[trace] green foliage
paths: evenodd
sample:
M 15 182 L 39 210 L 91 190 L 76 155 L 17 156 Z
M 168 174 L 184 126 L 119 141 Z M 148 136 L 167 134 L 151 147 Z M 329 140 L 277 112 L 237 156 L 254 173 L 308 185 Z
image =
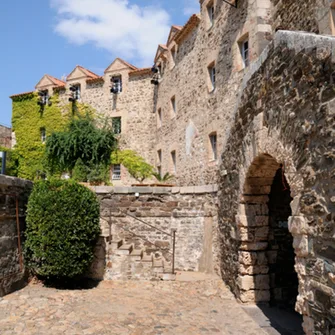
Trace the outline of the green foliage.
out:
M 18 175 L 18 170 L 19 158 L 16 150 L 11 149 L 0 146 L 0 152 L 5 152 L 7 153 L 6 162 L 6 175 L 17 177 Z M 0 156 L 0 168 L 2 163 L 2 158 Z
M 105 164 L 89 165 L 90 166 L 85 165 L 81 159 L 79 158 L 76 163 L 72 172 L 72 179 L 79 182 L 88 182 L 92 184 L 102 184 L 100 183 L 110 184 L 110 166 Z
M 37 181 L 34 186 L 32 193 L 29 199 L 27 213 L 27 223 L 25 249 L 25 256 L 26 264 L 35 274 L 47 277 L 65 277 L 72 278 L 85 272 L 91 264 L 93 257 L 93 250 L 100 231 L 99 224 L 99 203 L 95 194 L 87 188 L 73 181 L 65 180 L 52 180 L 50 181 Z
M 55 93 L 50 99 L 52 104 L 41 107 L 37 103 L 39 100 L 38 93 L 34 93 L 13 97 L 13 103 L 12 126 L 16 136 L 15 155 L 17 162 L 17 176 L 32 180 L 38 179 L 43 174 L 61 176 L 61 171 L 55 169 L 49 170 L 46 164 L 45 149 L 45 145 L 41 140 L 41 129 L 45 128 L 47 139 L 54 132 L 58 132 L 64 130 L 71 120 L 80 116 L 87 115 L 94 115 L 94 111 L 90 106 L 78 103 L 74 104 L 71 103 L 61 106 L 58 93 Z
M 91 170 L 100 165 L 109 166 L 111 161 L 111 154 L 116 145 L 116 141 L 113 134 L 106 123 L 103 128 L 98 128 L 95 124 L 93 118 L 87 116 L 83 118 L 72 119 L 65 131 L 57 132 L 53 133 L 47 140 L 46 147 L 46 153 L 49 166 L 53 169 L 57 168 L 64 171 L 72 171 L 77 163 L 85 166 L 91 169 Z M 77 162 L 80 158 L 81 162 Z M 79 174 L 83 174 L 82 170 Z
M 68 122 L 69 118 L 66 112 L 63 116 L 61 109 L 58 107 L 59 99 L 58 95 L 54 95 L 51 99 L 52 103 L 51 107 L 47 105 L 42 108 L 36 104 L 39 98 L 36 93 L 13 98 L 13 108 L 12 123 L 16 138 L 16 142 L 15 151 L 17 156 L 18 166 L 18 176 L 24 178 L 33 180 L 37 177 L 38 171 L 44 171 L 43 160 L 45 145 L 41 140 L 41 129 L 45 127 L 47 136 L 50 136 L 52 132 L 62 130 Z
M 130 150 L 125 150 L 121 151 L 117 151 L 113 152 L 112 157 L 112 164 L 121 164 L 128 170 L 129 174 L 139 182 L 143 182 L 147 178 L 151 177 L 154 171 L 153 167 L 149 164 L 145 162 L 145 160 L 134 151 Z
M 157 172 L 154 172 L 153 175 L 157 180 L 157 181 L 162 182 L 166 182 L 171 180 L 175 178 L 175 176 L 170 174 L 168 171 L 164 176 L 161 176 L 161 174 Z

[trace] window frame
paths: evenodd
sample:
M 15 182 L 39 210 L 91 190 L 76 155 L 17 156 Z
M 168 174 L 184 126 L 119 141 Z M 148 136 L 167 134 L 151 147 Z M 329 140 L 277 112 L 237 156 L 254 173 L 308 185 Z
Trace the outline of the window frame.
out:
M 170 100 L 173 114 L 174 117 L 177 113 L 176 97 L 177 96 L 174 96 L 176 95 L 172 96 Z
M 172 163 L 173 173 L 176 174 L 177 172 L 177 159 L 176 150 L 172 150 L 170 154 L 171 154 L 171 159 Z
M 157 118 L 158 124 L 158 128 L 161 128 L 162 126 L 162 110 L 160 107 L 157 111 Z
M 206 7 L 209 23 L 209 29 L 214 26 L 215 18 L 215 6 L 214 1 L 211 1 Z
M 40 135 L 41 141 L 43 144 L 46 143 L 47 136 L 46 133 L 46 129 L 45 127 L 41 127 L 40 130 Z
M 213 92 L 216 88 L 216 70 L 215 63 L 213 62 L 208 66 L 208 70 L 209 74 L 211 87 L 210 92 Z
M 210 150 L 211 149 L 210 161 L 216 161 L 218 158 L 218 153 L 217 138 L 217 134 L 218 133 L 214 132 L 210 134 L 209 135 Z
M 111 77 L 112 88 L 116 88 L 117 90 L 118 91 L 114 93 L 112 92 L 111 91 L 111 95 L 115 94 L 119 94 L 122 93 L 123 89 L 122 80 L 122 75 L 116 75 Z
M 240 50 L 242 58 L 243 67 L 246 68 L 250 65 L 250 52 L 249 43 L 249 39 L 247 36 L 245 39 L 240 42 Z M 247 48 L 246 46 L 247 43 Z
M 112 128 L 115 135 L 120 135 L 122 132 L 122 117 L 118 116 L 119 117 L 112 117 Z M 116 123 L 113 122 L 117 120 L 119 120 L 118 125 L 114 124 Z M 116 127 L 118 127 L 118 132 L 115 132 Z
M 114 164 L 112 167 L 112 180 L 121 180 L 121 164 Z

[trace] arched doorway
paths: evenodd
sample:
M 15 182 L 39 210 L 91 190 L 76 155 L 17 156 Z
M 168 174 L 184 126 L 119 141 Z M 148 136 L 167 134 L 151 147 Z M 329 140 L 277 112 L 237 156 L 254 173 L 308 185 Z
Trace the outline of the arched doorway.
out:
M 298 293 L 298 277 L 294 267 L 295 263 L 295 254 L 293 246 L 293 237 L 289 231 L 288 222 L 292 212 L 290 204 L 292 200 L 290 186 L 286 178 L 284 166 L 276 161 L 273 157 L 267 154 L 263 154 L 255 158 L 249 168 L 246 175 L 238 213 L 236 217 L 237 231 L 239 242 L 239 275 L 238 280 L 239 298 L 242 302 L 261 303 L 266 303 L 277 308 L 283 308 L 293 313 Z

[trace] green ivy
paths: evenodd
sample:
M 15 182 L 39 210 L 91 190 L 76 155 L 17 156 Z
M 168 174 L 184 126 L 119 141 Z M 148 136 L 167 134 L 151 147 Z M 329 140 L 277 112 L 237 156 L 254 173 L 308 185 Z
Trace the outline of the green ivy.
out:
M 77 103 L 75 105 L 70 104 L 60 107 L 59 93 L 55 93 L 50 99 L 51 105 L 46 105 L 41 108 L 37 103 L 39 99 L 37 92 L 12 98 L 13 103 L 12 120 L 12 126 L 15 133 L 16 141 L 15 150 L 18 164 L 17 173 L 19 177 L 34 180 L 46 172 L 45 165 L 45 145 L 41 139 L 41 128 L 45 129 L 47 137 L 56 132 L 64 130 L 71 118 L 77 115 L 94 114 L 94 112 L 90 106 Z

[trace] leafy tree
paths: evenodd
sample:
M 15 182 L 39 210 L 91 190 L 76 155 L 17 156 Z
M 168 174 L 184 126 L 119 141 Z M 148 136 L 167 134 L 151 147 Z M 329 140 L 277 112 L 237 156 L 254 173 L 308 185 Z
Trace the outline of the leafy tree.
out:
M 170 174 L 168 171 L 164 176 L 161 176 L 161 174 L 157 172 L 154 172 L 153 175 L 157 180 L 157 181 L 162 182 L 166 182 L 171 180 L 175 178 L 175 176 Z
M 143 182 L 147 178 L 151 177 L 154 171 L 153 167 L 149 164 L 139 155 L 135 151 L 131 150 L 125 150 L 121 151 L 117 151 L 113 152 L 112 157 L 112 164 L 122 164 L 128 171 L 131 176 L 139 182 Z
M 70 180 L 54 180 L 48 181 L 37 181 L 35 184 L 28 202 L 27 215 L 27 223 L 25 249 L 25 259 L 27 267 L 35 274 L 48 277 L 64 278 L 72 278 L 78 275 L 83 275 L 90 265 L 93 259 L 93 250 L 100 231 L 99 220 L 99 203 L 95 194 L 89 189 Z
M 58 169 L 72 173 L 79 159 L 83 165 L 92 170 L 96 166 L 104 165 L 105 167 L 110 166 L 111 160 L 111 154 L 116 146 L 116 140 L 109 124 L 106 121 L 102 126 L 97 127 L 92 117 L 88 116 L 82 117 L 72 119 L 68 127 L 65 131 L 53 133 L 47 140 L 46 145 L 46 154 L 48 165 L 52 171 Z

